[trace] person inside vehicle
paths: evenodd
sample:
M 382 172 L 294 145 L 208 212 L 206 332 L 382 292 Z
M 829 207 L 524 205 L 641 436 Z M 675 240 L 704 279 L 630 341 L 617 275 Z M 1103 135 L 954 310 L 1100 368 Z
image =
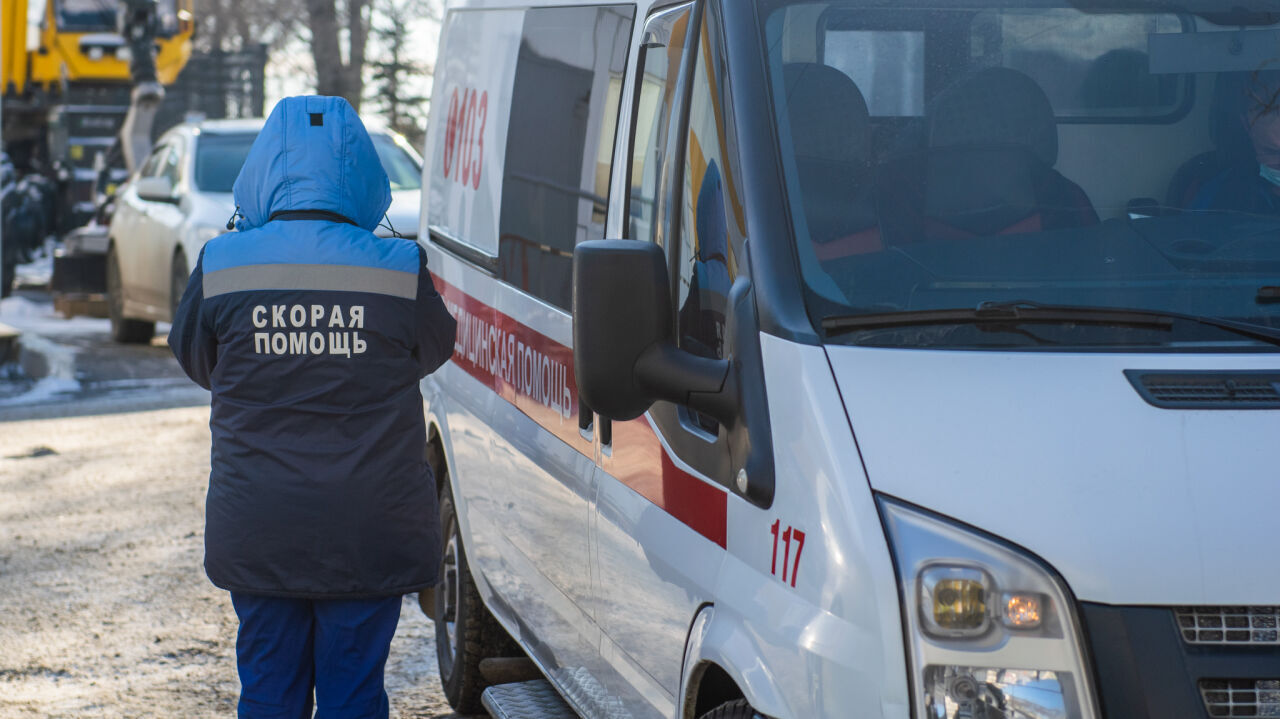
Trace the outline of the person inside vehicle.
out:
M 1199 190 L 1189 208 L 1204 211 L 1226 211 L 1262 215 L 1280 215 L 1280 70 L 1250 74 L 1246 77 L 1223 76 L 1217 81 L 1225 84 L 1226 92 L 1217 93 L 1220 102 L 1228 103 L 1222 110 L 1229 113 L 1236 124 L 1247 136 L 1253 155 L 1232 163 L 1206 182 Z
M 425 422 L 419 381 L 451 357 L 457 326 L 434 287 L 423 250 L 416 242 L 374 235 L 391 202 L 390 184 L 368 133 L 351 106 L 341 97 L 284 98 L 274 109 L 251 148 L 232 191 L 242 217 L 234 231 L 206 243 L 175 316 L 168 342 L 187 375 L 211 392 L 211 474 L 206 506 L 205 569 L 212 583 L 228 591 L 240 621 L 237 654 L 241 686 L 240 719 L 310 719 L 314 694 L 318 717 L 384 719 L 390 714 L 382 677 L 404 595 L 435 586 L 442 558 L 436 483 L 428 466 Z

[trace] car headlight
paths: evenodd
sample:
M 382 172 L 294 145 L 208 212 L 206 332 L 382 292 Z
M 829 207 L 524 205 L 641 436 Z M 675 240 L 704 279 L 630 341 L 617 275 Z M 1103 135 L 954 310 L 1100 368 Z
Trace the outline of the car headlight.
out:
M 952 719 L 985 717 L 1009 719 L 1094 719 L 1098 714 L 1075 607 L 1063 582 L 1042 562 L 1009 545 L 882 496 L 880 504 L 900 582 L 917 719 Z

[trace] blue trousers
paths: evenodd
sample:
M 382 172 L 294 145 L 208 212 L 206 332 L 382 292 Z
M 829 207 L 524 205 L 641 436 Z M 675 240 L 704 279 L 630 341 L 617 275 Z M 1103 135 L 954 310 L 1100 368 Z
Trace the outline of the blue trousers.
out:
M 399 620 L 401 601 L 400 596 L 362 600 L 311 600 L 268 597 L 232 592 L 231 598 L 240 623 L 236 650 L 242 690 L 238 708 L 239 719 L 311 719 L 313 690 L 317 707 L 316 719 L 387 719 L 390 710 L 383 680 L 390 644 Z

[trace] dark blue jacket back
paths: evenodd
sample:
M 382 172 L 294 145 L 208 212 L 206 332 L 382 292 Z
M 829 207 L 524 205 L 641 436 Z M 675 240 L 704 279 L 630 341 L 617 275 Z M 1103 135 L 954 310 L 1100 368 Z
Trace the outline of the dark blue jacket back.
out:
M 412 240 L 377 238 L 372 232 L 391 201 L 388 181 L 366 132 L 349 104 L 338 98 L 287 98 L 275 108 L 251 150 L 233 191 L 243 216 L 237 232 L 219 236 L 205 245 L 175 317 L 168 341 L 182 366 L 197 383 L 211 390 L 211 474 L 206 510 L 206 572 L 217 587 L 249 593 L 309 597 L 358 597 L 408 593 L 436 583 L 440 552 L 436 488 L 426 458 L 426 434 L 419 382 L 452 354 L 456 325 L 433 286 L 423 250 Z

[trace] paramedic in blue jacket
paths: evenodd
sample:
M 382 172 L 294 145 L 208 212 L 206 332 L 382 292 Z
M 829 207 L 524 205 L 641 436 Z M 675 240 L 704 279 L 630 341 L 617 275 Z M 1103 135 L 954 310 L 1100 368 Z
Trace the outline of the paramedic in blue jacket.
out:
M 168 342 L 189 377 L 211 391 L 211 474 L 206 506 L 205 569 L 213 584 L 229 591 L 240 625 L 236 651 L 242 687 L 239 717 L 310 718 L 313 692 L 320 719 L 388 717 L 383 674 L 403 595 L 435 585 L 441 556 L 435 484 L 426 460 L 426 437 L 419 381 L 452 355 L 456 325 L 433 286 L 423 250 L 414 241 L 376 237 L 373 232 L 391 202 L 389 182 L 365 128 L 345 99 L 315 96 L 288 98 L 277 104 L 253 145 L 232 191 L 242 217 L 235 231 L 205 245 L 174 319 Z

